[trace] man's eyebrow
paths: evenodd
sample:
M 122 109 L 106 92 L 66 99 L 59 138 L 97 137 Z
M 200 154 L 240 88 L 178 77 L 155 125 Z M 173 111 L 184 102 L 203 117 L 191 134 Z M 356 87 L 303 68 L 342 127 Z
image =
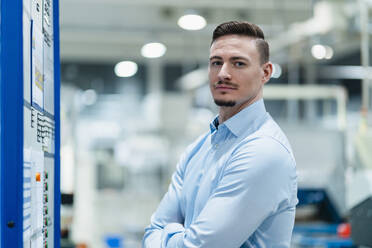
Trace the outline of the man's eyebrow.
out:
M 244 60 L 248 62 L 250 62 L 250 59 L 245 57 L 239 56 L 235 56 L 230 58 L 231 61 L 240 60 Z M 210 61 L 214 59 L 217 59 L 222 60 L 222 57 L 218 56 L 213 56 L 209 58 Z
M 250 62 L 250 59 L 246 57 L 239 56 L 235 56 L 229 59 L 233 61 L 236 60 L 244 60 Z
M 209 58 L 209 60 L 218 59 L 222 59 L 222 57 L 218 56 L 213 56 Z

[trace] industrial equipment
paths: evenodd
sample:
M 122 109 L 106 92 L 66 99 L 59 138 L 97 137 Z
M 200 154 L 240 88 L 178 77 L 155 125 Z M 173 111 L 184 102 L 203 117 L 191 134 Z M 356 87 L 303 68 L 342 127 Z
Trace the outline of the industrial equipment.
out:
M 59 45 L 58 0 L 16 0 L 12 1 L 1 1 L 0 25 L 0 86 L 0 118 L 1 122 L 0 127 L 0 182 L 1 186 L 0 197 L 1 226 L 0 230 L 1 240 L 0 247 L 25 248 L 36 247 L 50 248 L 59 247 L 59 211 L 60 207 L 59 158 L 59 89 L 60 85 L 59 76 Z

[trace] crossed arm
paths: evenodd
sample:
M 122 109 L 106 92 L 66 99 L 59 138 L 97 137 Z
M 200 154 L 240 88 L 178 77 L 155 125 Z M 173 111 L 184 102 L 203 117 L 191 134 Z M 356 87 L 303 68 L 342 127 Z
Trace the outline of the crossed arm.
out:
M 284 149 L 276 144 L 270 144 L 274 147 L 267 147 L 267 143 L 264 143 L 265 149 L 260 149 L 261 141 L 247 144 L 231 158 L 225 169 L 223 177 L 215 189 L 201 212 L 187 228 L 184 227 L 184 212 L 181 205 L 181 196 L 184 172 L 186 167 L 186 158 L 181 159 L 173 176 L 168 191 L 162 200 L 158 208 L 152 217 L 150 226 L 146 228 L 142 247 L 149 248 L 205 247 L 214 247 L 235 248 L 239 247 L 253 234 L 266 218 L 274 213 L 283 199 L 288 199 L 288 170 L 278 165 L 291 163 L 290 158 L 283 153 L 272 153 L 273 149 Z M 253 144 L 259 151 L 251 149 Z

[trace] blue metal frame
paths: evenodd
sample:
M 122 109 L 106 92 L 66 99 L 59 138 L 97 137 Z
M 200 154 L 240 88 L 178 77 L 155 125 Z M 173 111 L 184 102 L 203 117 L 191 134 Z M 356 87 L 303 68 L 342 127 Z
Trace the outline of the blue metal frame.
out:
M 55 132 L 55 169 L 54 202 L 54 248 L 60 248 L 60 208 L 61 204 L 60 181 L 60 50 L 59 27 L 59 0 L 53 0 L 53 24 L 54 46 L 54 100 Z
M 1 202 L 0 248 L 23 248 L 23 239 L 19 237 L 23 234 L 23 58 L 23 37 L 22 26 L 23 0 L 1 0 L 0 25 L 0 83 L 1 91 L 0 112 L 1 118 L 0 133 L 1 137 L 0 146 L 1 160 L 0 164 Z
M 301 247 L 314 247 L 337 248 L 354 248 L 355 246 L 351 238 L 342 238 L 337 235 L 337 230 L 339 226 L 338 224 L 316 223 L 311 223 L 309 224 L 296 224 L 293 231 L 293 236 L 292 240 L 294 240 L 295 245 Z
M 23 106 L 24 102 L 23 89 L 23 16 L 23 0 L 0 0 L 0 117 L 0 224 L 0 248 L 23 248 L 23 139 L 24 135 L 23 124 Z M 59 4 L 58 0 L 54 0 L 53 5 L 54 63 L 55 125 L 55 161 L 54 224 L 54 248 L 60 248 L 60 67 L 59 44 Z

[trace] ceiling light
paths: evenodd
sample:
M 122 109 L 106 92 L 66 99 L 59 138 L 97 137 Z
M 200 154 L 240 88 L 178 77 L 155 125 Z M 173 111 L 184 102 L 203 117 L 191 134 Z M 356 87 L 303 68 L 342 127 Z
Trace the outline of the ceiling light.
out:
M 272 63 L 273 69 L 271 77 L 274 78 L 279 78 L 281 76 L 282 70 L 280 65 L 278 64 L 273 63 L 273 65 Z
M 189 15 L 185 15 L 179 18 L 178 23 L 178 25 L 182 28 L 186 30 L 199 30 L 205 27 L 206 26 L 206 22 L 205 18 L 199 15 L 193 14 L 187 14 Z
M 138 67 L 136 63 L 131 61 L 123 61 L 116 64 L 114 69 L 115 73 L 118 77 L 130 77 L 136 74 Z
M 161 57 L 165 54 L 166 50 L 166 46 L 164 44 L 155 42 L 153 43 L 148 43 L 143 46 L 141 50 L 141 53 L 143 57 L 150 58 L 156 58 Z
M 311 48 L 311 52 L 314 58 L 318 59 L 321 60 L 319 59 L 324 59 L 326 56 L 326 47 L 322 45 L 318 44 L 316 45 L 315 45 Z
M 325 46 L 326 50 L 325 60 L 326 59 L 331 59 L 333 56 L 334 52 L 332 48 L 333 47 L 327 46 Z

